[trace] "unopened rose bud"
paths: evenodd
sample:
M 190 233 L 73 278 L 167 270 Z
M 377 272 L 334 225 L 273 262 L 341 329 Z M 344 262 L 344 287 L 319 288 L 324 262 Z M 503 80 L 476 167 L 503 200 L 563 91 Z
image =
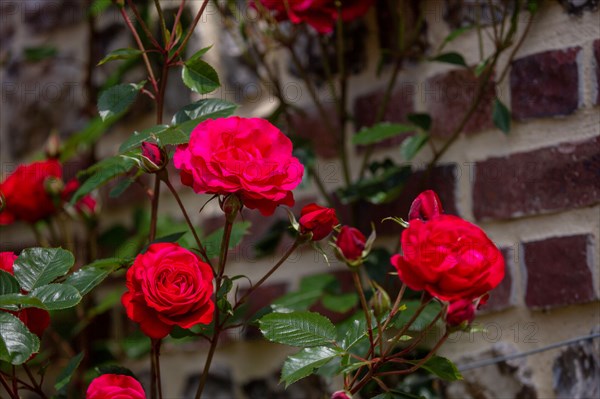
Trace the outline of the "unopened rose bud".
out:
M 338 220 L 334 209 L 323 207 L 314 203 L 312 203 L 304 207 L 301 211 L 301 216 L 299 220 L 299 234 L 304 235 L 312 234 L 310 239 L 313 241 L 318 241 L 328 236 L 333 230 L 334 226 L 338 224 Z
M 148 173 L 157 173 L 163 170 L 166 166 L 168 162 L 168 156 L 165 150 L 154 143 L 144 142 L 142 143 L 141 166 L 144 171 Z
M 391 309 L 391 300 L 388 294 L 382 287 L 377 284 L 373 282 L 375 290 L 370 300 L 370 305 L 374 312 L 376 317 L 379 318 Z
M 331 399 L 352 399 L 352 396 L 348 393 L 345 391 L 337 391 L 332 394 Z
M 409 221 L 415 219 L 428 220 L 435 216 L 440 216 L 443 212 L 442 204 L 437 194 L 433 190 L 428 190 L 421 193 L 412 203 L 408 214 Z
M 59 135 L 56 132 L 52 132 L 46 141 L 45 150 L 46 157 L 49 159 L 58 159 L 60 156 L 60 148 L 61 144 Z
M 466 327 L 474 320 L 475 316 L 475 307 L 472 301 L 463 299 L 450 303 L 447 310 L 445 318 L 446 324 L 451 327 L 458 327 L 462 328 Z
M 334 246 L 336 250 L 336 255 L 349 266 L 355 267 L 362 264 L 363 250 L 365 249 L 366 239 L 364 235 L 357 229 L 349 226 L 343 226 L 340 231 L 336 239 Z
M 220 205 L 222 210 L 226 215 L 228 221 L 232 223 L 235 219 L 238 213 L 242 207 L 242 203 L 239 197 L 235 194 L 231 194 L 226 196 Z

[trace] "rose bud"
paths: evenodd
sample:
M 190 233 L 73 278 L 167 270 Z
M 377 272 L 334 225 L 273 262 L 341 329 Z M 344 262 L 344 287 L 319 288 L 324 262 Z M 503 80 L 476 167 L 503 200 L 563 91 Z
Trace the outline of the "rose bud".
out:
M 351 227 L 343 226 L 340 231 L 336 239 L 335 246 L 338 257 L 350 266 L 359 266 L 362 262 L 363 253 L 366 243 L 366 238 L 358 229 Z
M 370 305 L 373 310 L 376 317 L 379 318 L 391 309 L 391 301 L 389 296 L 387 292 L 381 286 L 374 282 L 373 283 L 374 287 L 374 291 L 373 295 L 370 300 Z
M 141 166 L 144 171 L 148 173 L 156 173 L 164 169 L 168 162 L 168 156 L 165 150 L 157 145 L 153 143 L 147 142 L 142 142 Z
M 332 394 L 331 399 L 352 399 L 352 396 L 348 393 L 345 391 L 337 391 Z
M 450 303 L 445 316 L 446 324 L 452 327 L 460 326 L 465 327 L 469 325 L 474 319 L 475 315 L 475 307 L 471 300 L 461 299 Z
M 86 399 L 126 398 L 133 399 L 146 399 L 146 395 L 139 381 L 132 377 L 127 375 L 109 374 L 104 374 L 91 381 L 86 393 Z
M 333 231 L 333 227 L 339 223 L 334 209 L 323 207 L 314 203 L 310 204 L 305 206 L 301 211 L 301 216 L 299 220 L 299 230 L 300 234 L 305 235 L 312 233 L 311 241 L 318 241 L 326 237 Z
M 410 208 L 408 217 L 409 221 L 415 219 L 420 219 L 426 221 L 432 218 L 432 217 L 441 215 L 443 212 L 442 204 L 437 194 L 433 190 L 428 190 L 421 193 L 413 202 Z

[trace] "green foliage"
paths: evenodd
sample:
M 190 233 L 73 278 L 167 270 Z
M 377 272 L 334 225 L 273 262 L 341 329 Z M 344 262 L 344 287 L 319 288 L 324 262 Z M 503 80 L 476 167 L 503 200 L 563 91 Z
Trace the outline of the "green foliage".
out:
M 79 354 L 74 357 L 70 359 L 67 365 L 61 372 L 57 378 L 55 384 L 55 389 L 58 391 L 67 386 L 71 380 L 74 373 L 79 366 L 84 357 L 84 353 L 80 352 Z
M 217 89 L 220 85 L 219 77 L 215 69 L 207 63 L 199 58 L 192 58 L 184 63 L 182 74 L 182 79 L 185 85 L 193 91 L 200 94 L 207 94 Z
M 474 26 L 466 26 L 464 27 L 458 28 L 454 30 L 443 40 L 438 49 L 438 53 L 442 51 L 445 46 L 460 36 L 474 28 Z
M 41 61 L 45 59 L 55 57 L 58 53 L 57 47 L 47 46 L 38 46 L 36 47 L 28 47 L 24 49 L 23 53 L 26 60 L 32 62 L 36 62 Z
M 18 293 L 20 288 L 18 281 L 10 274 L 4 270 L 0 270 L 0 296 L 8 294 Z
M 340 355 L 340 352 L 325 346 L 315 347 L 305 348 L 287 358 L 283 366 L 281 376 L 281 381 L 286 383 L 286 387 L 295 382 L 312 374 L 315 370 L 324 365 L 334 358 Z
M 411 167 L 397 165 L 389 159 L 382 162 L 375 162 L 371 164 L 371 175 L 364 178 L 355 183 L 337 190 L 337 194 L 340 200 L 343 204 L 347 204 L 363 200 L 376 204 L 388 203 L 398 198 L 411 174 Z
M 508 134 L 510 130 L 511 124 L 511 114 L 507 107 L 497 98 L 496 98 L 493 105 L 493 111 L 492 118 L 495 125 L 497 127 L 501 130 L 506 134 Z
M 74 263 L 74 256 L 69 252 L 60 248 L 30 248 L 22 251 L 18 258 L 14 261 L 14 275 L 23 290 L 30 291 L 35 288 L 43 286 L 66 274 Z
M 411 125 L 392 123 L 386 122 L 382 122 L 372 126 L 361 129 L 352 139 L 353 144 L 358 145 L 366 145 L 378 143 L 387 139 L 415 130 L 415 126 Z
M 335 341 L 336 335 L 336 331 L 334 326 L 329 319 L 317 313 L 309 312 L 292 312 L 290 313 L 270 313 L 263 317 L 259 321 L 259 326 L 261 331 L 266 338 L 274 342 L 292 346 L 309 347 L 320 346 L 330 344 Z
M 432 119 L 430 115 L 426 113 L 410 113 L 407 117 L 408 120 L 420 128 L 428 132 L 430 128 L 432 123 Z
M 38 352 L 40 344 L 38 337 L 31 333 L 23 323 L 16 317 L 11 314 L 4 312 L 0 312 L 0 360 L 8 362 L 14 365 L 18 365 L 24 363 L 30 358 L 32 354 Z
M 111 87 L 103 91 L 98 98 L 98 110 L 101 118 L 105 121 L 109 118 L 113 117 L 125 112 L 134 101 L 138 93 L 146 83 L 142 82 L 138 84 L 128 83 L 130 84 L 119 84 Z
M 135 160 L 129 157 L 121 156 L 116 156 L 107 158 L 101 161 L 82 172 L 80 172 L 80 176 L 88 177 L 85 180 L 70 200 L 71 204 L 74 204 L 84 196 L 88 194 L 95 189 L 100 187 L 113 179 L 130 171 L 136 164 Z
M 168 129 L 170 126 L 162 124 L 160 125 L 156 125 L 141 131 L 140 132 L 136 131 L 124 142 L 123 142 L 119 148 L 119 153 L 125 153 L 136 148 L 140 147 L 143 142 L 159 137 L 160 134 Z
M 429 140 L 429 136 L 427 133 L 419 132 L 405 139 L 401 144 L 400 151 L 404 159 L 408 161 L 412 160 L 414 157 L 420 150 Z
M 231 116 L 235 111 L 238 105 L 227 101 L 219 99 L 203 99 L 196 102 L 186 105 L 175 114 L 172 119 L 171 124 L 176 125 L 192 120 L 199 123 L 207 119 L 213 119 Z
M 38 287 L 31 291 L 30 295 L 40 300 L 48 310 L 57 310 L 70 308 L 78 304 L 82 298 L 80 292 L 74 287 L 67 284 L 50 284 Z
M 223 228 L 221 228 L 201 240 L 205 248 L 209 258 L 215 258 L 219 256 L 221 242 L 223 235 Z M 243 237 L 247 234 L 252 223 L 246 221 L 244 222 L 238 222 L 233 224 L 229 245 L 229 249 L 235 248 L 241 241 Z
M 463 67 L 467 67 L 466 61 L 462 55 L 456 52 L 447 52 L 449 53 L 444 53 L 437 56 L 431 59 L 431 61 L 435 61 L 445 63 L 462 66 Z
M 449 359 L 439 356 L 433 356 L 421 367 L 424 369 L 446 381 L 451 381 L 462 380 L 463 378 L 460 372 L 457 368 Z M 411 361 L 412 364 L 417 364 L 418 361 Z
M 421 331 L 433 321 L 441 310 L 441 306 L 437 301 L 433 301 L 426 305 L 414 322 L 413 322 L 409 330 L 416 331 Z M 412 300 L 403 302 L 406 307 L 405 310 L 398 313 L 395 318 L 394 323 L 397 328 L 402 328 L 413 316 L 421 304 L 420 301 Z
M 99 66 L 111 61 L 116 60 L 132 59 L 137 57 L 141 55 L 142 51 L 138 49 L 128 48 L 121 48 L 113 51 L 107 54 L 97 65 Z
M 128 260 L 116 258 L 109 258 L 96 261 L 83 267 L 71 274 L 66 278 L 65 283 L 70 285 L 76 288 L 82 296 L 85 295 L 98 285 L 115 270 L 127 264 Z

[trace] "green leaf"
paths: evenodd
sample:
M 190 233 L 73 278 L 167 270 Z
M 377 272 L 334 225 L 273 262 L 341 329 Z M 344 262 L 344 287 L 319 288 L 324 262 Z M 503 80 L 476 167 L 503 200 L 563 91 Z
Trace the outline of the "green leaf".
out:
M 410 330 L 415 331 L 420 331 L 422 330 L 433 321 L 441 310 L 441 305 L 437 302 L 430 302 L 421 312 L 420 314 L 410 327 Z M 394 321 L 394 325 L 398 328 L 403 328 L 406 323 L 411 319 L 420 305 L 420 301 L 416 300 L 404 302 L 406 309 L 397 314 Z
M 112 0 L 94 0 L 94 1 L 90 6 L 88 10 L 88 15 L 91 16 L 98 16 L 104 11 L 112 4 Z
M 209 51 L 213 46 L 214 45 L 210 45 L 199 50 L 190 57 L 186 62 L 193 61 L 199 59 Z
M 496 98 L 494 102 L 493 109 L 493 113 L 492 117 L 495 125 L 497 127 L 501 130 L 506 134 L 508 134 L 510 130 L 511 126 L 511 114 L 507 107 L 497 98 Z
M 369 127 L 361 129 L 357 134 L 353 136 L 352 140 L 354 145 L 366 145 L 378 143 L 389 138 L 397 136 L 404 133 L 415 131 L 415 126 L 411 125 L 390 123 L 388 122 L 382 122 Z
M 61 389 L 69 384 L 73 374 L 80 364 L 84 357 L 84 353 L 80 352 L 79 354 L 72 358 L 70 360 L 65 368 L 60 373 L 56 380 L 55 387 L 56 391 Z
M 295 346 L 308 347 L 319 346 L 329 344 L 335 341 L 336 335 L 336 331 L 334 326 L 329 319 L 317 313 L 309 312 L 293 312 L 289 313 L 270 313 L 259 320 L 259 326 L 261 331 L 266 338 L 274 342 Z
M 110 199 L 111 198 L 117 198 L 123 194 L 137 179 L 139 176 L 136 174 L 135 176 L 127 177 L 120 180 L 111 190 L 109 194 Z
M 178 111 L 172 118 L 171 124 L 176 125 L 192 120 L 196 121 L 197 124 L 207 119 L 213 119 L 231 116 L 237 108 L 236 104 L 220 99 L 203 99 L 187 105 Z
M 101 365 L 103 366 L 99 366 L 95 367 L 95 371 L 100 375 L 109 374 L 124 375 L 132 377 L 137 379 L 135 375 L 130 369 L 117 365 Z
M 432 356 L 422 367 L 422 368 L 439 377 L 446 381 L 451 381 L 462 380 L 463 378 L 460 372 L 457 368 L 449 359 L 439 356 Z M 418 364 L 418 361 L 411 361 L 410 363 L 414 364 Z
M 400 148 L 400 152 L 404 159 L 408 161 L 412 160 L 422 147 L 426 144 L 429 139 L 429 135 L 426 133 L 420 132 L 405 139 L 402 143 Z
M 466 61 L 462 55 L 456 52 L 451 52 L 447 53 L 441 54 L 431 59 L 431 61 L 435 61 L 439 62 L 452 64 L 467 67 Z
M 107 54 L 97 65 L 98 66 L 102 65 L 110 61 L 117 60 L 121 60 L 135 58 L 142 54 L 142 50 L 131 48 L 121 48 L 113 51 Z
M 442 50 L 446 45 L 454 40 L 463 34 L 469 31 L 474 28 L 473 24 L 472 26 L 467 26 L 456 29 L 451 32 L 443 41 L 440 46 L 437 52 L 441 52 Z
M 0 295 L 0 308 L 12 311 L 17 311 L 22 308 L 34 307 L 39 308 L 46 309 L 46 306 L 42 303 L 40 299 L 22 294 L 17 293 L 10 294 Z
M 140 132 L 136 131 L 124 142 L 123 142 L 119 148 L 119 153 L 124 153 L 130 150 L 140 147 L 142 143 L 157 136 L 169 128 L 169 125 L 156 125 L 149 128 L 145 129 Z
M 124 264 L 124 260 L 117 258 L 110 258 L 94 262 L 81 268 L 66 278 L 65 283 L 70 285 L 76 288 L 83 297 L 85 295 L 98 285 L 115 270 Z
M 220 228 L 202 240 L 208 256 L 210 258 L 215 258 L 219 256 L 220 247 L 223 235 L 223 228 Z M 241 241 L 244 235 L 248 234 L 248 230 L 251 225 L 252 224 L 246 221 L 244 222 L 238 222 L 233 224 L 229 245 L 229 249 L 235 248 Z
M 4 312 L 0 312 L 0 360 L 8 362 L 14 365 L 19 365 L 27 361 L 32 354 L 39 351 L 40 342 L 37 336 L 30 332 L 24 324 L 16 317 L 11 314 Z
M 364 317 L 362 319 L 358 319 L 352 320 L 352 324 L 350 328 L 346 332 L 345 336 L 342 342 L 342 346 L 345 350 L 349 350 L 359 342 L 367 337 L 367 326 Z
M 30 291 L 36 288 L 47 284 L 59 277 L 64 276 L 74 264 L 74 257 L 70 252 L 60 248 L 29 248 L 22 251 L 18 258 L 14 261 L 14 274 L 22 289 L 26 291 Z
M 30 296 L 38 299 L 46 306 L 48 310 L 58 310 L 70 308 L 76 306 L 82 299 L 80 292 L 73 286 L 66 284 L 48 284 L 34 289 L 34 290 L 29 293 Z
M 207 94 L 217 89 L 220 85 L 219 77 L 215 69 L 207 63 L 199 58 L 195 58 L 187 61 L 184 64 L 182 72 L 182 79 L 185 85 L 193 91 L 200 94 Z
M 105 159 L 94 165 L 82 173 L 82 175 L 90 174 L 89 176 L 82 184 L 72 197 L 69 203 L 74 204 L 84 196 L 88 194 L 95 189 L 105 184 L 114 178 L 130 171 L 137 163 L 131 158 L 119 155 Z
M 19 293 L 20 287 L 18 282 L 13 275 L 3 270 L 0 270 L 0 296 L 7 294 Z
M 146 82 L 142 82 L 138 84 L 119 84 L 109 88 L 101 93 L 98 99 L 98 109 L 101 119 L 105 120 L 109 118 L 125 112 L 134 101 L 138 93 Z
M 156 136 L 162 145 L 176 145 L 183 144 L 188 142 L 191 130 L 188 133 L 183 126 L 173 126 Z
M 281 375 L 281 381 L 286 383 L 286 388 L 297 381 L 312 374 L 314 370 L 324 365 L 334 358 L 341 354 L 332 348 L 322 347 L 305 348 L 295 354 L 288 357 L 284 363 Z
M 344 313 L 350 310 L 355 307 L 358 302 L 358 297 L 356 293 L 350 292 L 351 293 L 337 294 L 325 294 L 322 299 L 322 303 L 324 307 L 332 311 L 340 313 Z
M 425 113 L 412 113 L 407 116 L 408 120 L 417 126 L 426 131 L 430 129 L 432 122 L 431 116 L 429 114 Z
M 297 311 L 306 310 L 316 303 L 317 301 L 323 294 L 322 290 L 313 290 L 309 291 L 302 291 L 290 292 L 279 298 L 274 301 L 272 305 L 276 305 L 279 307 Z
M 24 49 L 23 53 L 26 60 L 33 62 L 41 61 L 45 59 L 54 57 L 58 54 L 58 50 L 54 47 L 50 46 L 39 46 L 37 47 L 28 47 Z

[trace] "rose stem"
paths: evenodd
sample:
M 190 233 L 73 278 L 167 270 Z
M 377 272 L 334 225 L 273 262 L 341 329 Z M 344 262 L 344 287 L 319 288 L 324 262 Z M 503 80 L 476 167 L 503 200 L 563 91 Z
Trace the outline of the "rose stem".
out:
M 211 262 L 205 250 L 187 212 L 177 192 L 168 178 L 164 180 L 166 185 L 169 189 L 173 195 L 180 208 L 185 219 L 193 235 L 199 250 L 203 257 L 206 262 L 212 267 Z
M 352 274 L 354 284 L 358 292 L 362 308 L 365 314 L 367 325 L 368 333 L 370 344 L 370 353 L 374 352 L 374 343 L 372 327 L 372 322 L 370 310 L 367 304 L 366 300 L 360 279 L 358 271 L 353 271 Z
M 155 358 L 156 366 L 156 378 L 157 382 L 158 392 L 159 399 L 162 399 L 163 396 L 162 393 L 161 370 L 160 365 L 160 355 L 161 339 L 157 339 L 159 340 L 152 340 L 153 350 Z
M 19 399 L 18 395 L 15 392 L 14 393 L 4 377 L 4 375 L 2 374 L 0 374 L 0 382 L 8 394 L 10 395 L 11 399 Z

